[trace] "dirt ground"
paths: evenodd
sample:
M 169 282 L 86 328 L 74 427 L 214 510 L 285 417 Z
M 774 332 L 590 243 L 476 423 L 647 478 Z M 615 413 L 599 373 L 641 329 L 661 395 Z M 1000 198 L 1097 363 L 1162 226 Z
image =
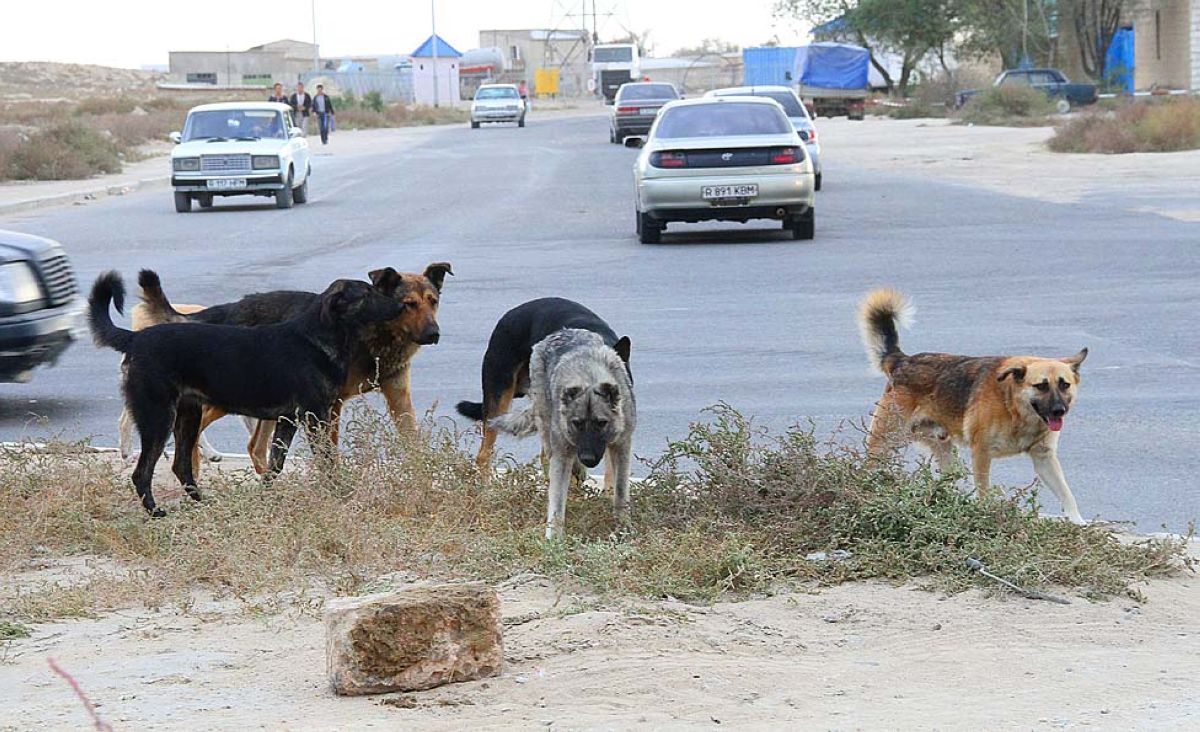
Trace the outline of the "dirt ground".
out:
M 714 727 L 768 729 L 788 724 L 810 729 L 1196 729 L 1200 714 L 1193 681 L 1200 673 L 1200 594 L 1193 576 L 1146 586 L 1146 604 L 1120 599 L 1094 603 L 1075 598 L 1069 606 L 973 592 L 948 597 L 910 586 L 864 583 L 706 607 L 674 602 L 609 602 L 561 592 L 543 577 L 524 575 L 501 585 L 507 664 L 502 676 L 413 694 L 339 699 L 326 685 L 323 628 L 316 613 L 254 616 L 228 603 L 199 600 L 187 614 L 130 609 L 98 618 L 38 625 L 33 638 L 10 642 L 0 653 L 0 688 L 5 689 L 0 730 L 81 729 L 89 725 L 83 708 L 64 681 L 50 672 L 48 656 L 73 675 L 114 729 L 481 729 L 532 728 L 591 729 Z M 81 572 L 87 561 L 75 560 L 70 572 Z

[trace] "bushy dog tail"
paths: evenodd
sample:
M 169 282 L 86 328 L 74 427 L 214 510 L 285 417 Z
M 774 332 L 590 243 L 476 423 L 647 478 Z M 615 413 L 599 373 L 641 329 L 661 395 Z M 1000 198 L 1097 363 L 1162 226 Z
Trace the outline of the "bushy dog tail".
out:
M 139 272 L 138 283 L 141 290 L 141 297 L 147 310 L 146 314 L 151 322 L 157 323 L 168 322 L 176 322 L 185 320 L 186 316 L 175 310 L 163 291 L 159 276 L 152 270 L 144 269 Z
M 111 348 L 123 353 L 127 352 L 134 336 L 133 332 L 116 326 L 109 315 L 109 304 L 113 304 L 119 313 L 123 313 L 125 290 L 123 282 L 118 273 L 110 271 L 101 275 L 94 284 L 88 301 L 89 307 L 89 323 L 93 338 L 98 346 Z
M 538 430 L 533 406 L 530 405 L 518 412 L 511 412 L 493 419 L 489 421 L 489 426 L 496 430 L 520 437 L 526 437 L 536 434 Z
M 458 413 L 463 416 L 476 421 L 482 421 L 484 416 L 483 413 L 483 406 L 482 402 L 459 401 L 456 407 Z
M 890 374 L 899 357 L 903 356 L 899 343 L 898 324 L 906 327 L 910 325 L 914 309 L 904 294 L 894 289 L 882 288 L 870 292 L 860 305 L 858 319 L 861 337 L 872 366 L 885 374 Z

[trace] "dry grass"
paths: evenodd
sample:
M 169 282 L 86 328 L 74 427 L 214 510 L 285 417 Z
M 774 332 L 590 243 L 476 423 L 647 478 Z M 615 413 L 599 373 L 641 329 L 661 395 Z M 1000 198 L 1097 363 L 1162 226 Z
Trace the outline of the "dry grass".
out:
M 197 590 L 240 599 L 256 611 L 319 604 L 325 596 L 376 590 L 381 575 L 495 580 L 533 571 L 604 594 L 707 599 L 767 591 L 794 582 L 830 583 L 872 577 L 902 580 L 919 576 L 946 590 L 970 587 L 977 580 L 963 566 L 969 555 L 1023 584 L 1062 586 L 1093 597 L 1136 592 L 1136 583 L 1188 566 L 1182 543 L 1165 539 L 1124 545 L 1102 529 L 1036 519 L 1032 495 L 1021 491 L 1015 499 L 980 502 L 964 496 L 953 482 L 891 463 L 869 462 L 852 450 L 819 444 L 808 430 L 794 429 L 775 437 L 759 431 L 737 413 L 723 407 L 656 461 L 648 479 L 634 487 L 634 523 L 627 532 L 614 525 L 609 496 L 574 489 L 568 502 L 568 539 L 549 543 L 542 538 L 545 504 L 544 484 L 539 467 L 512 463 L 489 481 L 478 476 L 461 434 L 433 428 L 429 443 L 411 444 L 397 438 L 375 413 L 356 409 L 336 471 L 322 475 L 302 460 L 268 488 L 248 473 L 206 471 L 204 503 L 177 502 L 160 488 L 169 517 L 147 520 L 134 498 L 126 473 L 108 458 L 82 453 L 5 452 L 0 458 L 5 490 L 0 496 L 0 571 L 15 573 L 55 556 L 94 556 L 99 567 L 81 582 L 23 588 L 0 597 L 0 615 L 29 620 L 85 614 L 137 602 L 188 608 Z M 808 562 L 806 552 L 836 549 L 853 553 L 847 562 Z
M 1137 152 L 1165 152 L 1200 149 L 1200 99 L 1184 98 L 1149 102 L 1126 103 L 1113 111 L 1094 111 L 1079 116 L 1059 126 L 1047 145 L 1055 152 L 1097 153 L 1115 154 Z
M 1050 124 L 1048 117 L 1055 112 L 1054 103 L 1042 92 L 1031 87 L 1017 86 L 993 86 L 970 98 L 959 112 L 958 117 L 961 123 L 1000 126 L 1044 126 Z
M 380 110 L 360 105 L 347 108 L 337 108 L 337 127 L 344 130 L 417 126 L 442 124 L 463 123 L 469 119 L 469 113 L 463 109 L 419 105 L 410 107 L 402 104 L 387 105 Z

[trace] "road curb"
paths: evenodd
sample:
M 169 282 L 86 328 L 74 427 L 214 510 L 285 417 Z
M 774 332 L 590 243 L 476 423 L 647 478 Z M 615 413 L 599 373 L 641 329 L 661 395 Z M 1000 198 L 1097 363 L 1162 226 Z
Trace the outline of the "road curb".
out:
M 170 175 L 162 175 L 95 186 L 95 187 L 51 195 L 37 196 L 15 201 L 0 203 L 0 216 L 7 215 L 56 206 L 84 203 L 106 197 L 122 196 L 139 190 L 169 185 Z

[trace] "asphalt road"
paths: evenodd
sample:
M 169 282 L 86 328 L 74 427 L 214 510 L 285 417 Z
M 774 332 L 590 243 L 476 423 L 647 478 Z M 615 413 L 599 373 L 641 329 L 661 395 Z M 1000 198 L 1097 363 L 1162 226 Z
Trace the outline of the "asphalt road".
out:
M 1065 355 L 1089 346 L 1079 404 L 1068 418 L 1061 447 L 1063 466 L 1085 516 L 1135 520 L 1141 530 L 1182 529 L 1200 514 L 1196 467 L 1200 444 L 1200 348 L 1193 330 L 1200 293 L 1199 226 L 1127 210 L 1112 199 L 1067 206 L 1011 197 L 913 175 L 890 175 L 841 166 L 826 133 L 825 188 L 818 196 L 816 241 L 796 243 L 771 224 L 672 226 L 659 246 L 642 246 L 635 240 L 630 168 L 636 152 L 608 144 L 604 117 L 540 118 L 534 114 L 525 129 L 454 127 L 430 133 L 411 146 L 367 154 L 338 154 L 338 139 L 315 161 L 310 204 L 277 211 L 264 199 L 227 199 L 210 212 L 176 215 L 167 189 L 149 190 L 83 207 L 49 209 L 1 219 L 0 226 L 56 238 L 64 244 L 85 287 L 102 271 L 116 268 L 132 283 L 139 267 L 157 268 L 173 301 L 212 304 L 257 291 L 284 288 L 321 289 L 335 277 L 357 277 L 384 265 L 419 271 L 429 261 L 448 260 L 455 268 L 442 296 L 442 342 L 420 353 L 413 376 L 415 404 L 448 417 L 459 398 L 478 398 L 480 361 L 491 327 L 504 310 L 531 298 L 555 294 L 585 302 L 631 339 L 639 405 L 638 455 L 652 456 L 714 402 L 727 401 L 771 429 L 812 420 L 820 432 L 850 439 L 884 386 L 868 369 L 853 320 L 857 301 L 870 287 L 890 283 L 911 294 L 920 312 L 913 330 L 901 334 L 905 350 Z M 28 385 L 0 385 L 0 440 L 57 435 L 115 445 L 119 403 L 117 354 L 81 342 Z M 996 464 L 993 479 L 1016 486 L 1034 480 L 1029 461 L 1015 457 Z M 244 451 L 245 435 L 235 420 L 224 420 L 211 434 L 226 451 Z M 536 446 L 507 441 L 501 446 L 531 456 Z M 1043 491 L 1047 511 L 1060 511 L 1052 494 Z

